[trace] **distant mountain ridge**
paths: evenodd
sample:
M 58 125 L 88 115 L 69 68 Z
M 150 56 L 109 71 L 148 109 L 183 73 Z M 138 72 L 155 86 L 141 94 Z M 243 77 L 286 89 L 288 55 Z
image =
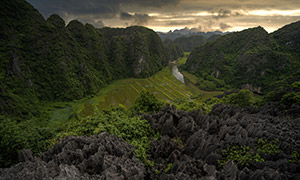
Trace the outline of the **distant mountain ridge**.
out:
M 116 79 L 131 77 L 147 77 L 162 69 L 162 67 L 167 65 L 169 61 L 175 59 L 176 54 L 181 55 L 180 53 L 169 53 L 175 50 L 170 47 L 166 48 L 162 43 L 158 35 L 153 31 L 145 27 L 111 28 L 96 29 L 90 24 L 83 24 L 76 20 L 72 21 L 66 26 L 64 20 L 57 15 L 52 15 L 46 21 L 36 9 L 24 0 L 2 0 L 0 4 L 0 94 L 0 110 L 1 114 L 25 114 L 32 113 L 36 109 L 35 104 L 41 100 L 68 100 L 79 99 L 91 94 L 98 92 L 101 87 Z
M 202 36 L 206 38 L 207 39 L 214 35 L 225 35 L 231 32 L 211 31 L 213 32 L 196 32 L 191 30 L 187 28 L 183 28 L 185 29 L 173 30 L 175 31 L 170 31 L 166 33 L 161 32 L 157 32 L 157 33 L 163 41 L 167 39 L 175 40 L 176 38 L 185 37 L 193 36 L 197 35 L 198 36 Z
M 182 29 L 176 30 L 173 31 L 169 31 L 168 33 L 157 32 L 157 33 L 165 44 L 167 44 L 171 42 L 173 42 L 183 49 L 183 50 L 187 52 L 191 52 L 195 47 L 204 45 L 205 43 L 213 41 L 222 36 L 231 33 L 229 32 L 224 32 L 224 33 L 220 31 L 208 32 L 196 32 L 190 29 L 186 28 Z

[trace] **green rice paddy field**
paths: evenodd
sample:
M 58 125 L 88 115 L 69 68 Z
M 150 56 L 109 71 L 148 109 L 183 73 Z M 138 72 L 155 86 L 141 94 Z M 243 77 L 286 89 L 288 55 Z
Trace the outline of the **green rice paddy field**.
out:
M 169 67 L 167 67 L 150 78 L 144 79 L 136 79 L 132 78 L 120 80 L 114 82 L 103 89 L 95 96 L 76 105 L 76 108 L 79 112 L 80 116 L 84 117 L 92 115 L 96 112 L 98 112 L 108 108 L 113 105 L 114 106 L 119 106 L 117 105 L 128 107 L 134 102 L 138 95 L 141 91 L 146 90 L 151 92 L 155 94 L 158 98 L 166 101 L 171 103 L 173 101 L 177 99 L 182 98 L 188 99 L 196 97 L 196 101 L 200 102 L 210 98 L 217 95 L 222 94 L 222 92 L 214 92 L 216 91 L 209 92 L 203 91 L 199 89 L 194 85 L 194 81 L 195 77 L 187 72 L 183 72 L 185 79 L 186 84 L 182 83 L 173 76 Z
M 115 81 L 104 88 L 97 94 L 91 97 L 69 103 L 66 107 L 57 108 L 55 111 L 51 112 L 51 118 L 49 122 L 51 126 L 55 126 L 65 122 L 73 115 L 79 116 L 83 117 L 92 116 L 97 113 L 101 113 L 102 111 L 111 107 L 112 106 L 121 106 L 128 107 L 133 104 L 138 95 L 141 91 L 146 90 L 152 92 L 157 97 L 170 103 L 177 99 L 182 98 L 189 99 L 193 99 L 197 102 L 202 102 L 212 97 L 224 93 L 219 91 L 205 91 L 201 90 L 195 86 L 196 80 L 195 76 L 186 72 L 182 72 L 185 78 L 185 84 L 176 79 L 172 74 L 170 67 L 165 67 L 164 69 L 157 73 L 153 76 L 145 79 L 139 79 L 131 78 L 119 80 Z M 177 61 L 182 62 L 182 58 Z

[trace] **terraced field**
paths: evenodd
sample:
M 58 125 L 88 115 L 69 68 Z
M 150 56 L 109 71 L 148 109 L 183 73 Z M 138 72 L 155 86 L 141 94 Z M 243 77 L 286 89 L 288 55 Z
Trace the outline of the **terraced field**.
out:
M 182 98 L 187 99 L 193 99 L 198 102 L 202 102 L 217 95 L 222 94 L 222 92 L 214 91 L 210 92 L 201 90 L 195 86 L 196 80 L 195 76 L 186 72 L 181 72 L 185 77 L 185 84 L 176 79 L 172 74 L 170 67 L 165 67 L 164 69 L 157 73 L 153 76 L 146 79 L 138 79 L 132 78 L 120 80 L 117 80 L 101 90 L 97 95 L 71 103 L 67 107 L 58 109 L 52 113 L 50 122 L 54 125 L 61 124 L 57 122 L 66 122 L 73 113 L 77 116 L 85 117 L 94 115 L 96 113 L 101 113 L 104 109 L 108 109 L 112 106 L 119 106 L 128 107 L 134 102 L 138 95 L 141 91 L 146 90 L 151 92 L 155 94 L 158 98 L 166 101 L 172 103 L 174 100 Z M 182 59 L 177 60 L 180 62 L 185 61 L 186 57 Z
M 108 108 L 111 106 L 115 106 L 120 105 L 120 106 L 129 107 L 133 103 L 140 92 L 144 90 L 147 90 L 155 94 L 158 98 L 166 101 L 171 103 L 173 101 L 182 98 L 189 99 L 197 96 L 197 101 L 203 101 L 214 96 L 223 93 L 221 92 L 207 92 L 200 90 L 194 85 L 193 80 L 194 76 L 186 72 L 183 73 L 188 76 L 185 79 L 186 84 L 182 83 L 173 76 L 169 67 L 166 67 L 155 75 L 149 78 L 145 79 L 134 79 L 134 78 L 119 80 L 114 82 L 103 89 L 94 97 L 85 101 L 75 105 L 78 113 L 83 117 L 89 116 Z

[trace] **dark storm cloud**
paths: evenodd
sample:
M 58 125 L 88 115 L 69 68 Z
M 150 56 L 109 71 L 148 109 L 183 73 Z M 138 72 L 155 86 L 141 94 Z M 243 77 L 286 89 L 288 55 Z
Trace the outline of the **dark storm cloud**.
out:
M 141 25 L 146 25 L 148 22 L 150 18 L 149 15 L 145 14 L 141 14 L 135 13 L 134 16 L 134 24 Z
M 133 21 L 133 24 L 136 25 L 144 25 L 148 23 L 148 21 L 152 18 L 147 14 L 143 14 L 135 13 L 132 15 L 126 12 L 121 12 L 120 14 L 120 18 L 123 20 L 128 20 Z
M 55 13 L 61 14 L 64 13 L 80 15 L 95 14 L 100 15 L 104 17 L 112 17 L 115 15 L 120 13 L 122 6 L 138 6 L 144 9 L 151 8 L 161 8 L 170 5 L 174 5 L 178 4 L 179 0 L 83 0 L 27 0 L 28 2 L 32 4 L 40 10 L 43 15 L 47 17 L 52 14 Z
M 219 26 L 222 31 L 224 31 L 231 27 L 231 26 L 225 23 L 220 23 L 220 25 Z
M 129 20 L 133 19 L 133 16 L 126 12 L 121 12 L 120 14 L 120 18 L 125 20 Z
M 75 18 L 85 23 L 90 23 L 97 27 L 102 27 L 104 22 L 105 26 L 118 27 L 125 27 L 129 25 L 144 25 L 158 31 L 167 31 L 186 27 L 204 31 L 219 30 L 238 31 L 249 27 L 260 26 L 265 27 L 268 31 L 272 31 L 284 25 L 300 19 L 300 0 L 218 0 L 128 0 L 26 0 L 32 4 L 43 14 L 45 18 L 54 13 L 59 14 L 67 23 Z
M 216 12 L 215 11 L 211 11 L 211 13 L 212 13 L 214 18 L 218 19 L 220 18 L 224 18 L 234 16 L 242 16 L 243 14 L 239 12 L 232 12 L 232 11 L 228 9 L 224 9 L 222 8 L 220 9 Z M 218 15 L 214 15 L 215 13 Z
M 96 18 L 98 17 L 93 17 L 95 18 L 88 16 L 89 17 L 84 17 L 85 16 L 81 17 L 77 17 L 76 19 L 83 23 L 87 23 L 92 25 L 98 28 L 100 28 L 104 27 L 104 23 L 99 19 Z

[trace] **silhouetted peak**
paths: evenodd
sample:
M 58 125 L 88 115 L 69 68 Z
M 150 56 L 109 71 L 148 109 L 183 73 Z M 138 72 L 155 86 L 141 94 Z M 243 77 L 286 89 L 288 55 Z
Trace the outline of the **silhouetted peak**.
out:
M 47 20 L 47 22 L 49 22 L 53 24 L 55 26 L 59 28 L 61 28 L 65 27 L 65 22 L 60 16 L 56 14 L 52 14 Z

